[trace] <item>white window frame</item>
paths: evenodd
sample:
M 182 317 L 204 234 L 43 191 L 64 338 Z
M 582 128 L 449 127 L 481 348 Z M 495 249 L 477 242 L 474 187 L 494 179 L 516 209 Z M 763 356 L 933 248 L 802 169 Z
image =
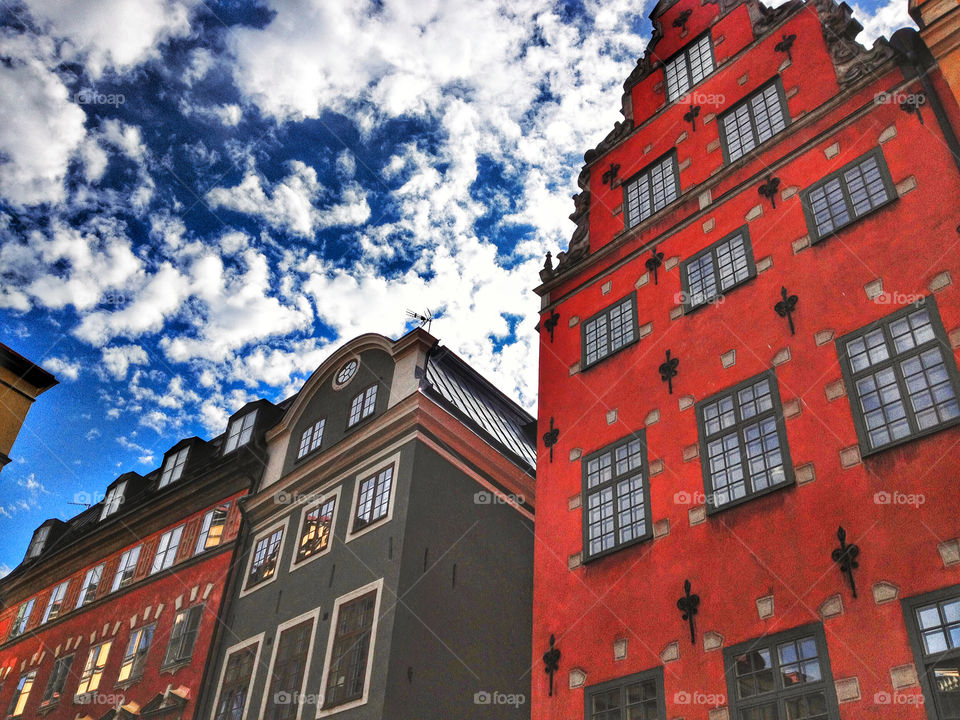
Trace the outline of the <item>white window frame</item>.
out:
M 384 577 L 336 598 L 331 614 L 331 621 L 328 626 L 328 634 L 323 673 L 319 690 L 320 700 L 317 704 L 316 718 L 326 717 L 347 710 L 364 705 L 369 701 L 369 693 L 372 676 L 372 666 L 375 655 L 376 641 L 383 593 Z M 332 652 L 339 609 L 343 604 L 375 590 L 377 593 L 368 651 L 363 694 L 361 698 L 332 708 L 324 709 L 323 706 L 332 656 Z
M 211 509 L 205 513 L 202 522 L 201 527 L 194 550 L 194 555 L 198 555 L 219 546 L 223 543 L 223 539 L 231 508 L 231 503 L 223 503 Z M 213 526 L 213 517 L 216 512 L 222 510 L 224 513 L 223 523 L 219 541 L 214 545 L 206 548 L 206 543 L 209 538 L 210 531 Z
M 49 535 L 50 529 L 50 525 L 47 525 L 37 528 L 34 533 L 28 548 L 26 559 L 31 559 L 36 557 L 42 553 Z
M 174 453 L 169 454 L 163 468 L 161 478 L 158 489 L 165 487 L 179 480 L 182 476 L 183 472 L 190 448 L 189 445 Z
M 351 399 L 351 403 L 347 423 L 348 428 L 354 427 L 367 418 L 375 414 L 377 401 L 379 392 L 378 383 L 375 383 L 365 388 Z M 353 420 L 354 408 L 359 402 L 360 412 L 356 420 Z
M 138 545 L 125 551 L 121 556 L 111 587 L 111 593 L 128 586 L 132 584 L 140 554 L 142 545 Z M 131 570 L 130 581 L 121 586 L 121 579 L 122 575 L 127 569 Z M 132 556 L 132 565 L 130 561 Z
M 65 580 L 53 588 L 45 610 L 41 624 L 46 624 L 51 618 L 50 616 L 56 604 L 56 613 L 52 619 L 55 619 L 63 614 L 66 594 L 69 584 L 69 580 Z
M 219 676 L 209 718 L 215 720 L 217 713 L 217 709 L 221 696 L 226 671 L 230 656 L 249 647 L 253 642 L 257 645 L 254 656 L 253 669 L 248 683 L 246 699 L 240 720 L 246 720 L 250 705 L 251 692 L 257 676 L 260 655 L 264 645 L 265 631 L 256 635 L 249 637 L 227 648 L 223 654 Z
M 152 562 L 150 574 L 155 574 L 164 570 L 168 569 L 174 565 L 185 525 L 180 525 L 163 533 L 160 539 Z
M 132 684 L 141 678 L 145 671 L 146 659 L 143 660 L 143 666 L 139 668 L 139 673 L 134 673 L 137 669 L 137 662 L 140 656 L 148 655 L 152 646 L 156 628 L 156 623 L 141 626 L 131 631 L 122 657 L 117 679 L 117 684 Z M 150 630 L 150 640 L 145 649 L 141 651 L 146 630 Z M 131 668 L 126 678 L 120 679 L 124 669 L 127 664 Z M 136 639 L 132 652 L 129 645 Z
M 108 492 L 103 502 L 103 506 L 100 518 L 101 521 L 118 510 L 123 501 L 126 481 L 122 481 L 111 488 Z
M 113 640 L 111 639 L 90 646 L 83 669 L 80 674 L 78 684 L 77 691 L 74 695 L 74 700 L 96 692 L 100 687 L 112 647 Z M 106 645 L 106 654 L 98 674 L 97 670 L 97 658 L 99 658 L 101 649 Z M 85 675 L 87 674 L 88 666 L 90 666 L 90 674 L 87 680 L 87 688 L 81 693 L 79 689 Z M 97 681 L 95 686 L 91 687 L 90 685 L 94 676 L 97 676 Z
M 392 520 L 398 487 L 398 480 L 400 452 L 398 451 L 383 459 L 369 464 L 363 471 L 355 475 L 347 533 L 344 542 L 348 543 L 365 534 L 388 523 Z M 389 466 L 393 467 L 390 494 L 387 515 L 354 532 L 353 528 L 358 504 L 361 483 L 373 475 L 378 474 Z
M 26 709 L 26 706 L 36 684 L 37 670 L 35 669 L 22 674 L 14 690 L 7 717 L 11 718 L 22 717 Z
M 12 639 L 21 636 L 25 631 L 29 623 L 35 604 L 36 598 L 32 597 L 22 603 L 18 608 L 17 613 L 12 624 L 8 639 Z
M 289 568 L 290 572 L 303 567 L 313 561 L 329 553 L 332 549 L 337 519 L 341 510 L 341 504 L 340 500 L 342 485 L 338 485 L 334 488 L 325 492 L 312 495 L 309 502 L 305 503 L 301 511 L 296 536 L 295 544 Z M 330 538 L 327 548 L 314 554 L 298 563 L 297 557 L 300 540 L 308 511 L 332 499 L 335 501 L 334 512 L 330 528 Z
M 302 434 L 298 450 L 297 459 L 301 459 L 321 446 L 325 428 L 326 418 L 322 418 L 309 426 Z
M 285 629 L 292 627 L 308 620 L 312 620 L 312 627 L 303 676 L 299 692 L 301 699 L 305 693 L 305 688 L 310 672 L 319 622 L 320 607 L 284 622 L 277 626 L 273 640 L 271 654 L 262 695 L 259 717 L 265 716 L 271 680 L 273 675 L 281 634 Z M 297 706 L 296 720 L 300 720 L 305 703 L 301 701 Z
M 241 598 L 265 587 L 276 581 L 280 574 L 285 543 L 288 537 L 289 515 L 280 521 L 274 523 L 262 530 L 257 531 L 249 547 L 247 561 L 244 566 L 245 570 L 242 578 L 243 588 L 237 596 Z M 276 570 L 271 578 L 248 587 L 247 585 L 252 567 L 257 543 L 264 538 L 270 536 L 279 529 L 283 529 L 278 551 Z
M 96 598 L 97 593 L 103 580 L 103 574 L 105 567 L 105 563 L 101 563 L 96 566 L 88 570 L 86 574 L 78 596 L 77 602 L 75 610 L 86 605 L 85 599 L 95 573 L 97 577 L 96 584 L 96 588 L 94 591 L 94 596 L 89 602 L 93 602 Z
M 223 453 L 225 455 L 249 443 L 251 439 L 259 407 L 250 412 L 233 420 L 229 425 Z

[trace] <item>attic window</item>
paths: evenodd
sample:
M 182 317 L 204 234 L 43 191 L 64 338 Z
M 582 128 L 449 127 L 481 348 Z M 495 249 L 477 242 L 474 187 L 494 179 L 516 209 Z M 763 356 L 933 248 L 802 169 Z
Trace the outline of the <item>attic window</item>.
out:
M 669 103 L 683 96 L 692 87 L 697 84 L 713 71 L 714 67 L 713 53 L 710 35 L 708 33 L 691 43 L 665 63 L 665 75 L 667 98 Z
M 325 426 L 325 419 L 321 419 L 307 428 L 302 435 L 297 457 L 299 459 L 303 457 L 321 445 Z
M 50 527 L 48 526 L 43 526 L 36 530 L 29 546 L 26 558 L 31 559 L 38 556 L 43 550 L 49 535 Z
M 350 412 L 348 422 L 348 428 L 356 424 L 361 420 L 373 414 L 375 409 L 377 393 L 377 385 L 372 385 L 354 397 L 351 404 Z
M 224 454 L 228 453 L 248 443 L 251 438 L 257 414 L 257 410 L 254 411 L 234 420 L 229 427 L 227 440 L 224 449 Z
M 122 504 L 126 481 L 122 481 L 108 491 L 103 504 L 103 508 L 101 513 L 100 520 L 104 519 L 118 510 L 120 505 Z
M 189 450 L 189 446 L 177 452 L 169 455 L 164 466 L 162 475 L 159 487 L 162 488 L 177 480 L 182 476 L 183 470 Z

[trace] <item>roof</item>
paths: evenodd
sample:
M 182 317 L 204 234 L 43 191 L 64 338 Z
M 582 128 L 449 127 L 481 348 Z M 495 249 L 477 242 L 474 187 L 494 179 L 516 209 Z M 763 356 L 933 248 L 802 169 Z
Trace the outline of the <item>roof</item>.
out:
M 4 344 L 0 342 L 0 366 L 8 369 L 20 378 L 42 392 L 57 384 L 56 378 L 50 373 Z
M 441 403 L 479 434 L 520 463 L 533 475 L 536 464 L 536 419 L 500 391 L 448 348 L 435 346 L 428 356 L 421 390 Z

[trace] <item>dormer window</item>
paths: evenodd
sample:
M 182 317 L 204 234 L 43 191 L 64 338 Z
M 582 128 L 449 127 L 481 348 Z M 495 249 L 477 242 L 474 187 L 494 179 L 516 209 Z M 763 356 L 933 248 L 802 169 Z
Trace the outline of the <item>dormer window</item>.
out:
M 50 530 L 50 526 L 44 526 L 37 529 L 34 534 L 28 549 L 26 559 L 31 559 L 40 555 L 44 548 L 49 535 Z
M 103 504 L 103 508 L 101 513 L 100 520 L 104 519 L 118 510 L 120 505 L 122 504 L 126 481 L 122 481 L 108 491 Z
M 348 421 L 348 427 L 351 427 L 363 419 L 370 416 L 374 413 L 377 394 L 377 385 L 372 385 L 354 397 L 351 403 L 350 413 Z
M 313 450 L 317 449 L 321 445 L 325 426 L 325 419 L 321 419 L 307 428 L 302 435 L 297 457 L 299 459 L 303 457 Z
M 181 477 L 188 453 L 190 447 L 186 447 L 178 452 L 169 455 L 164 466 L 162 475 L 159 487 L 162 488 L 175 481 Z
M 257 409 L 232 421 L 229 426 L 224 450 L 224 454 L 228 453 L 248 443 L 251 439 L 257 413 Z
M 708 33 L 690 44 L 665 63 L 665 77 L 667 101 L 671 102 L 683 96 L 688 90 L 701 81 L 714 70 L 714 62 L 711 39 Z

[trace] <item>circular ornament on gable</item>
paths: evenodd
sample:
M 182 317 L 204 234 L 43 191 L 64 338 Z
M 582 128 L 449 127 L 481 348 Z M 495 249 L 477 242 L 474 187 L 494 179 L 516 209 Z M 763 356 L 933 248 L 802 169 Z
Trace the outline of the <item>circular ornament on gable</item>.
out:
M 359 362 L 357 358 L 352 358 L 345 363 L 335 375 L 334 384 L 335 388 L 337 389 L 341 388 L 350 382 L 354 377 L 359 366 Z

